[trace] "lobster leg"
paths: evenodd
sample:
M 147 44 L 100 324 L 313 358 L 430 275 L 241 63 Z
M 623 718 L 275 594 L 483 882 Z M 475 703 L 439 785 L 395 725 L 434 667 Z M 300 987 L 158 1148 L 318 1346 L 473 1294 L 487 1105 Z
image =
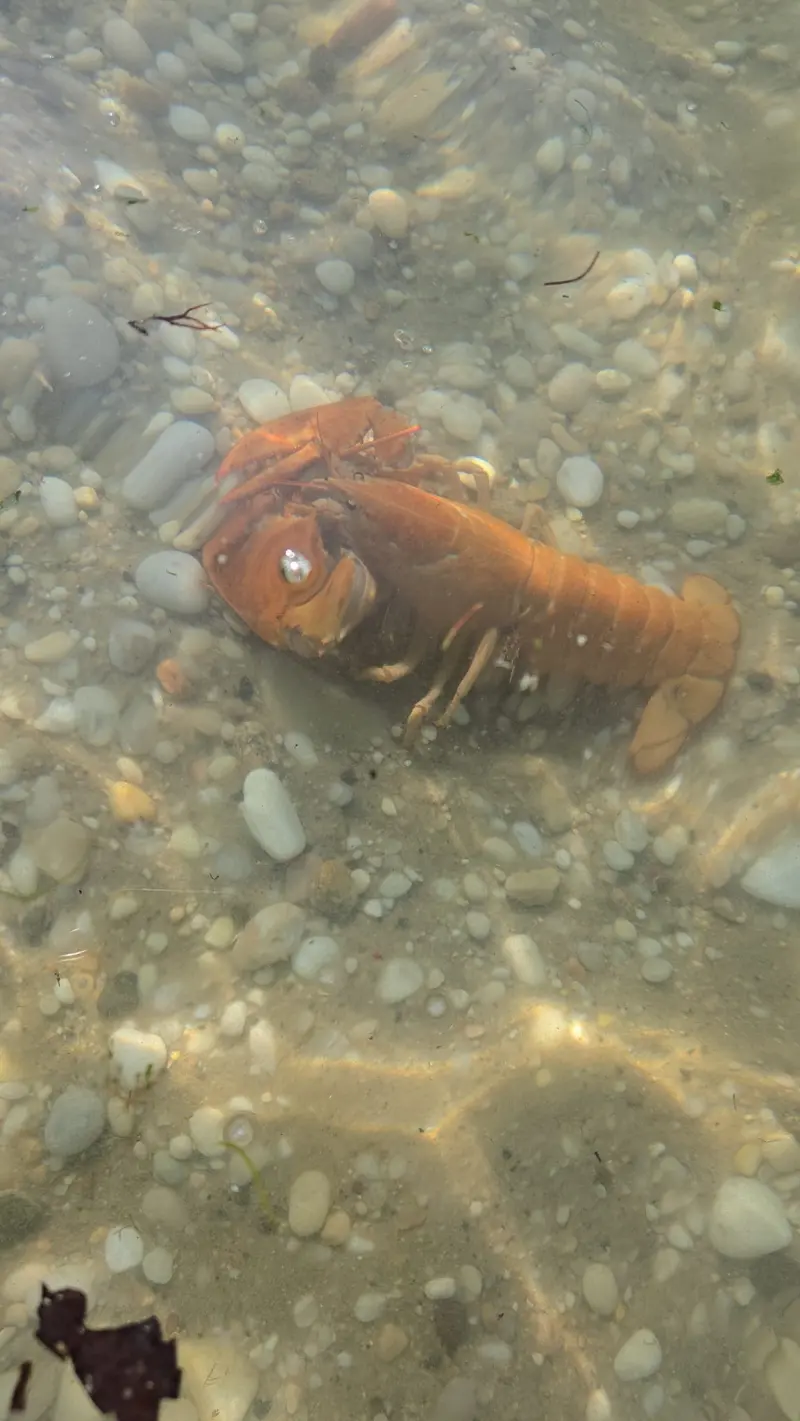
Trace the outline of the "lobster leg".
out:
M 451 644 L 445 652 L 429 690 L 413 707 L 407 719 L 403 736 L 403 744 L 408 747 L 414 744 L 421 728 L 433 707 L 440 698 L 449 679 L 458 662 L 460 648 Z
M 468 457 L 457 460 L 450 460 L 434 454 L 423 454 L 416 457 L 411 464 L 390 471 L 389 476 L 416 486 L 424 480 L 435 480 L 441 482 L 450 496 L 457 502 L 465 502 L 465 489 L 460 474 L 468 474 L 474 480 L 477 507 L 488 508 L 491 501 L 491 481 L 481 460 Z
M 399 662 L 364 668 L 359 674 L 358 679 L 372 681 L 387 684 L 395 682 L 414 672 L 418 668 L 430 645 L 430 637 L 418 623 L 414 628 L 405 658 Z
M 451 700 L 437 721 L 438 728 L 447 728 L 459 706 L 472 689 L 489 662 L 496 648 L 500 633 L 495 627 L 484 633 L 465 673 L 459 683 Z
M 451 674 L 455 669 L 462 649 L 457 633 L 461 628 L 459 624 L 443 641 L 443 657 L 431 687 L 424 697 L 416 703 L 407 719 L 403 743 L 408 746 L 415 741 L 419 730 L 443 692 Z M 491 628 L 484 633 L 470 660 L 469 666 L 461 678 L 451 699 L 436 723 L 438 728 L 447 728 L 455 713 L 485 669 L 496 649 L 500 634 L 497 628 Z

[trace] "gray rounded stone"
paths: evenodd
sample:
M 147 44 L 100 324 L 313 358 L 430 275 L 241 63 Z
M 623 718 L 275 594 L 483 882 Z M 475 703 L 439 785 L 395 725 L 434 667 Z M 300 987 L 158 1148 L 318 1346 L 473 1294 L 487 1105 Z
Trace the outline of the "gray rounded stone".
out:
M 103 382 L 113 374 L 119 364 L 120 352 L 119 342 L 113 325 L 99 309 L 82 298 L 74 296 L 57 297 L 50 303 L 44 319 L 44 346 L 50 372 L 57 382 L 77 388 L 89 387 Z
M 99 1139 L 105 1127 L 106 1119 L 104 1102 L 97 1092 L 83 1086 L 70 1086 L 55 1099 L 44 1127 L 44 1141 L 46 1149 L 51 1153 L 64 1158 L 75 1156 L 87 1150 Z

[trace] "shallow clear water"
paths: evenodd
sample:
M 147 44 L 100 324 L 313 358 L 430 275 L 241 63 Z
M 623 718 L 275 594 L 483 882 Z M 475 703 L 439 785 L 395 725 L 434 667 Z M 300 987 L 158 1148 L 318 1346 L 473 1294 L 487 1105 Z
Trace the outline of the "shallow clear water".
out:
M 124 3 L 0 4 L 0 928 L 1 1404 L 7 1412 L 20 1361 L 35 1362 L 24 1416 L 80 1421 L 94 1411 L 66 1368 L 31 1340 L 43 1282 L 86 1292 L 94 1327 L 157 1314 L 185 1370 L 181 1420 L 469 1421 L 519 1417 L 755 1421 L 800 1418 L 800 1155 L 796 1069 L 800 822 L 798 488 L 797 14 L 789 4 L 465 5 L 420 0 L 391 7 L 135 0 Z M 396 408 L 423 452 L 491 467 L 491 510 L 516 528 L 541 505 L 536 531 L 564 550 L 676 592 L 693 572 L 719 581 L 742 614 L 742 644 L 723 704 L 658 775 L 637 778 L 626 755 L 647 692 L 580 687 L 572 676 L 479 689 L 445 731 L 427 725 L 411 750 L 401 728 L 435 668 L 383 685 L 355 679 L 337 656 L 302 660 L 262 644 L 207 585 L 198 556 L 214 525 L 214 471 L 241 435 L 277 415 L 366 394 Z M 489 595 L 458 566 L 466 638 Z M 407 646 L 381 622 L 372 660 L 398 661 Z

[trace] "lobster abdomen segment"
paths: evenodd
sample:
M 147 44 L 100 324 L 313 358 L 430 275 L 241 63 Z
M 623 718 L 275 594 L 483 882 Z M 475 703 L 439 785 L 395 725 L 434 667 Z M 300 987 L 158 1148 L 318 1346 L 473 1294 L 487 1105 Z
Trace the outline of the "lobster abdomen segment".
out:
M 544 673 L 556 671 L 600 685 L 653 686 L 683 674 L 714 677 L 727 676 L 733 668 L 740 621 L 723 590 L 708 577 L 688 578 L 683 596 L 675 597 L 656 587 L 648 587 L 627 576 L 537 543 L 533 546 L 529 578 L 521 591 L 518 630 L 522 657 L 529 669 Z

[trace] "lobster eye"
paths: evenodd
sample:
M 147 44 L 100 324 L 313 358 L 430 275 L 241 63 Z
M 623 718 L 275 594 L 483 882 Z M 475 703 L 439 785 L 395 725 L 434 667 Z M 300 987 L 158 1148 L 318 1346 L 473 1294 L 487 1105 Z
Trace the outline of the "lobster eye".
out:
M 286 582 L 292 584 L 302 584 L 308 579 L 312 570 L 311 563 L 303 554 L 287 548 L 280 558 L 279 563 L 281 574 Z

